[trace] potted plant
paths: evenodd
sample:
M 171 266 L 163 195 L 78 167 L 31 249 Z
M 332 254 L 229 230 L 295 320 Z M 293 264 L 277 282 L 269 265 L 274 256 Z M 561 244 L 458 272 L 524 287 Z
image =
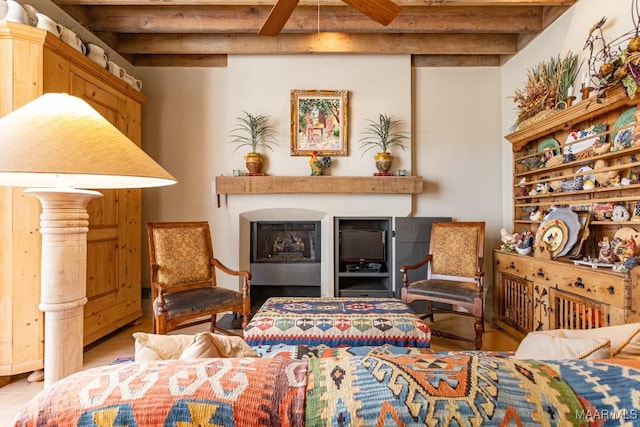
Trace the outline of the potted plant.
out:
M 246 167 L 250 174 L 260 174 L 263 163 L 263 155 L 257 151 L 261 148 L 272 150 L 272 145 L 279 145 L 275 139 L 276 131 L 273 126 L 268 123 L 269 116 L 255 114 L 255 115 L 243 110 L 242 115 L 235 118 L 237 122 L 234 128 L 230 131 L 231 142 L 238 144 L 234 151 L 242 147 L 249 147 L 250 151 L 244 157 Z
M 384 114 L 379 114 L 378 120 L 368 120 L 369 123 L 364 132 L 364 137 L 360 139 L 361 148 L 364 149 L 363 155 L 368 151 L 376 147 L 379 150 L 374 157 L 376 166 L 380 174 L 387 175 L 393 160 L 393 156 L 389 153 L 389 149 L 395 146 L 405 150 L 405 142 L 408 138 L 407 133 L 399 130 L 404 123 L 400 120 L 396 119 L 392 116 L 388 116 Z

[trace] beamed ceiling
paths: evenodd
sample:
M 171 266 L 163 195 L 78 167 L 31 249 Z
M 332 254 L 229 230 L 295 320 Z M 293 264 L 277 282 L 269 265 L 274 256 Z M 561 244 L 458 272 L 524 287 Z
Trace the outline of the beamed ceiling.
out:
M 497 66 L 525 46 L 578 0 L 394 0 L 402 9 L 391 24 L 385 27 L 338 0 L 301 0 L 279 36 L 264 36 L 257 34 L 276 0 L 51 0 L 135 66 L 225 66 L 227 55 L 240 54 L 275 54 L 332 53 L 361 54 L 411 54 L 414 66 Z

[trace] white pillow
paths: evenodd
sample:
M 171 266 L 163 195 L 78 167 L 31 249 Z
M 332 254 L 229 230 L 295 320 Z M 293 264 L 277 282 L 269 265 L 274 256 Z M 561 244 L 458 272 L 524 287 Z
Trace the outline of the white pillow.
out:
M 609 339 L 603 338 L 569 338 L 547 334 L 548 331 L 531 332 L 523 339 L 515 353 L 514 358 L 519 359 L 550 360 L 583 359 L 606 359 L 611 357 L 610 350 L 610 343 Z
M 135 340 L 135 362 L 146 361 L 161 360 L 178 359 L 186 347 L 194 341 L 194 335 L 164 335 L 139 332 L 135 332 L 133 336 Z
M 245 343 L 241 337 L 237 336 L 229 336 L 210 333 L 212 332 L 202 332 L 195 335 L 191 343 L 185 347 L 179 358 L 185 360 L 201 358 L 205 358 L 222 357 L 226 358 L 231 357 L 258 357 L 253 349 Z
M 538 333 L 567 338 L 592 338 L 609 339 L 611 343 L 611 357 L 622 359 L 636 359 L 640 358 L 640 323 L 632 323 L 628 324 L 581 330 L 561 329 L 535 332 Z

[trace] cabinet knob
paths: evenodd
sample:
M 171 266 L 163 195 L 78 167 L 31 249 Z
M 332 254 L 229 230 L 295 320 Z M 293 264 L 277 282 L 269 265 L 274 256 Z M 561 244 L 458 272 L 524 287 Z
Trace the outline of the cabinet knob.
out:
M 537 271 L 536 276 L 540 278 L 544 278 L 545 277 L 545 273 L 543 272 L 542 268 L 541 268 Z
M 513 261 L 509 264 L 508 268 L 511 269 L 515 270 L 516 268 L 515 264 Z
M 614 286 L 609 286 L 607 289 L 608 293 L 612 295 L 615 293 L 615 289 Z
M 584 283 L 583 283 L 581 278 L 579 276 L 575 282 L 574 281 L 574 286 L 577 288 L 584 289 L 585 287 Z

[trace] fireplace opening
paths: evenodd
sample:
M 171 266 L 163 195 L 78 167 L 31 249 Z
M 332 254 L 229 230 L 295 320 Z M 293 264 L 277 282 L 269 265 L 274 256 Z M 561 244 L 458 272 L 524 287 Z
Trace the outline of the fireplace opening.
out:
M 252 240 L 251 263 L 315 263 L 320 262 L 320 247 L 319 222 L 292 221 L 280 222 L 253 222 L 251 228 Z
M 321 225 L 319 221 L 251 221 L 250 244 L 251 253 L 250 268 L 252 274 L 251 287 L 252 311 L 257 310 L 270 296 L 306 296 L 311 297 L 320 296 L 321 276 Z

